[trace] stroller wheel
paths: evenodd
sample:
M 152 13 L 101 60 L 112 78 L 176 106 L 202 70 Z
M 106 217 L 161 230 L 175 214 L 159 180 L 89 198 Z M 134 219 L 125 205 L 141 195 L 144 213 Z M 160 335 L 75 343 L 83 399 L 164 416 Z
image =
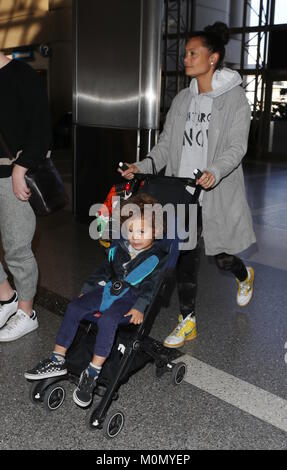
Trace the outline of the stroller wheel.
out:
M 62 386 L 56 385 L 50 385 L 45 391 L 44 397 L 43 401 L 45 406 L 48 411 L 54 411 L 58 409 L 63 403 L 65 399 L 66 394 L 65 390 Z
M 103 425 L 103 430 L 105 437 L 111 439 L 117 436 L 121 431 L 124 425 L 124 415 L 121 411 L 117 410 L 116 411 L 112 411 L 108 412 L 104 422 Z
M 171 381 L 173 385 L 180 385 L 184 379 L 186 372 L 186 365 L 184 362 L 180 362 L 176 364 L 175 364 L 173 368 L 172 369 L 172 374 Z

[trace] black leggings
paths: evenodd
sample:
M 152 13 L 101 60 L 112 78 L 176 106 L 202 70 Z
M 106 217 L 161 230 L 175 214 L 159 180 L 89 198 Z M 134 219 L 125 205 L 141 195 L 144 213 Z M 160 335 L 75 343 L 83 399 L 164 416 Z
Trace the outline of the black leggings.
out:
M 183 251 L 180 256 L 177 268 L 177 281 L 179 300 L 181 312 L 184 317 L 195 310 L 195 305 L 197 289 L 197 281 L 200 258 L 200 253 L 199 242 L 194 250 L 187 251 Z M 243 281 L 247 278 L 248 274 L 245 266 L 241 259 L 233 255 L 225 253 L 221 253 L 214 256 L 217 267 L 222 270 L 232 272 L 239 281 Z M 198 215 L 197 232 L 198 241 L 201 235 L 202 229 L 202 225 L 201 206 L 198 209 Z

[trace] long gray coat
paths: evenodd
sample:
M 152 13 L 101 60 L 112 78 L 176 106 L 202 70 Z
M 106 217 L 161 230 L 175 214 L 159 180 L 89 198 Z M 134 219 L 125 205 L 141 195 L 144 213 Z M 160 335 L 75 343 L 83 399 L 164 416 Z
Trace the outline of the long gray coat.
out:
M 216 181 L 212 189 L 204 192 L 202 206 L 203 235 L 206 255 L 215 255 L 222 252 L 233 254 L 243 251 L 256 241 L 252 225 L 252 220 L 246 197 L 241 161 L 246 153 L 250 123 L 250 109 L 244 91 L 239 85 L 219 97 L 214 98 L 209 128 L 207 170 L 213 173 Z M 150 154 L 154 161 L 158 172 L 166 165 L 165 174 L 177 176 L 179 171 L 186 120 L 192 97 L 190 89 L 186 88 L 176 96 L 168 113 L 164 127 L 157 144 L 152 150 Z M 141 172 L 152 172 L 151 159 L 146 159 L 136 164 Z M 195 247 L 196 243 L 195 231 L 191 248 Z

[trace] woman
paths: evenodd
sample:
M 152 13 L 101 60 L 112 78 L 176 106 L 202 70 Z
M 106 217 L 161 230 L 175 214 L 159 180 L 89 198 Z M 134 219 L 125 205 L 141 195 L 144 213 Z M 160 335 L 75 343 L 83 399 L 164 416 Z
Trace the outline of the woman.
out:
M 37 265 L 31 247 L 36 225 L 35 215 L 29 203 L 30 191 L 25 182 L 25 172 L 45 157 L 49 149 L 51 137 L 49 112 L 47 95 L 36 72 L 28 65 L 21 61 L 11 60 L 0 52 L 0 193 L 0 229 L 2 245 L 7 266 L 14 278 L 16 291 L 13 290 L 1 263 L 0 266 L 0 342 L 13 341 L 35 330 L 38 326 L 36 314 L 33 308 L 33 301 L 36 291 L 38 275 Z
M 165 167 L 165 175 L 192 177 L 194 168 L 202 169 L 203 175 L 197 182 L 203 189 L 198 209 L 197 233 L 203 235 L 206 255 L 214 255 L 218 267 L 235 275 L 238 283 L 237 304 L 243 307 L 250 302 L 253 292 L 254 270 L 250 267 L 245 267 L 244 263 L 233 254 L 246 250 L 255 240 L 250 211 L 246 199 L 243 174 L 241 162 L 246 152 L 250 123 L 250 109 L 244 91 L 241 86 L 242 81 L 238 73 L 223 67 L 225 48 L 229 38 L 228 27 L 223 23 L 218 22 L 191 37 L 186 46 L 186 54 L 184 60 L 186 75 L 192 78 L 189 88 L 184 89 L 176 96 L 168 113 L 163 131 L 160 136 L 158 144 L 153 148 L 150 154 L 158 171 Z M 181 312 L 177 326 L 163 343 L 167 347 L 180 347 L 187 341 L 196 337 L 195 304 L 199 258 L 199 249 L 197 245 L 193 250 L 182 253 L 178 266 L 177 280 Z M 129 169 L 121 173 L 130 180 L 136 172 L 152 172 L 152 161 L 148 158 L 138 163 L 129 165 Z

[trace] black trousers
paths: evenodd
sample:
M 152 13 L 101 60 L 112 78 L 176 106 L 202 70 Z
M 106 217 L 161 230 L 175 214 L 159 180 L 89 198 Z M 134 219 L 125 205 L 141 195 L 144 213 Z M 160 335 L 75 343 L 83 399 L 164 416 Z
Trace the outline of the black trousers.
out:
M 181 253 L 177 267 L 177 281 L 179 300 L 181 312 L 184 318 L 190 313 L 195 311 L 195 306 L 197 290 L 197 282 L 200 259 L 200 252 L 199 241 L 202 231 L 202 215 L 201 208 L 199 205 L 198 208 L 197 237 L 197 245 L 195 249 L 188 251 L 184 251 Z M 233 273 L 239 281 L 243 281 L 247 278 L 248 274 L 245 266 L 241 259 L 233 255 L 225 253 L 221 253 L 215 256 L 216 265 L 220 269 Z

